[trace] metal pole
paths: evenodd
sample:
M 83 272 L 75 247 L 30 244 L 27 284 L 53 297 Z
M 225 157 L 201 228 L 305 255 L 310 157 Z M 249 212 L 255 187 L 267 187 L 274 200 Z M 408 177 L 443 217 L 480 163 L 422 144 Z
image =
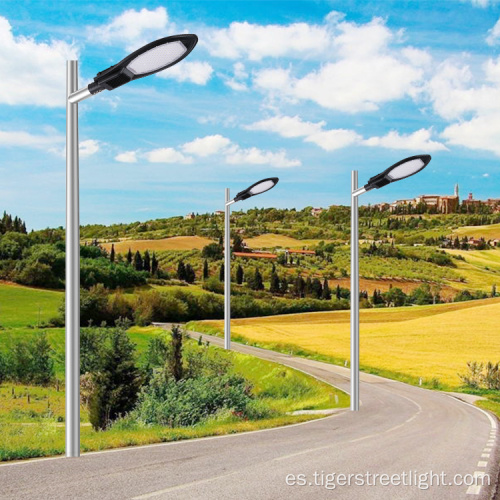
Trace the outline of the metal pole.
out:
M 351 346 L 350 363 L 351 390 L 350 399 L 350 407 L 351 411 L 359 411 L 359 233 L 358 210 L 358 197 L 355 193 L 358 188 L 358 171 L 352 171 L 351 200 L 351 285 L 350 289 L 351 327 L 351 337 L 350 342 Z
M 230 188 L 225 188 L 225 225 L 224 248 L 224 347 L 229 350 L 231 347 L 231 334 L 230 330 L 231 322 L 230 292 L 231 282 L 230 235 Z
M 79 223 L 79 179 L 78 104 L 67 101 L 66 173 L 66 294 L 65 317 L 66 332 L 65 343 L 65 380 L 66 402 L 66 457 L 78 457 L 80 453 L 80 246 Z M 67 61 L 67 97 L 78 89 L 78 61 Z

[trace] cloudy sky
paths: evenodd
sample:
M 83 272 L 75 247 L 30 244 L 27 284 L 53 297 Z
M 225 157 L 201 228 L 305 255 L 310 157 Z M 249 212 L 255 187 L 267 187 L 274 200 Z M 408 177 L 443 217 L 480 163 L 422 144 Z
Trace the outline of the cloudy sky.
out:
M 350 170 L 359 169 L 360 183 L 404 157 L 427 152 L 434 157 L 428 168 L 416 177 L 365 195 L 363 202 L 375 202 L 427 193 L 450 194 L 458 181 L 463 196 L 472 191 L 476 197 L 500 197 L 500 2 L 492 0 L 402 1 L 312 1 L 94 2 L 1 0 L 0 11 L 0 207 L 25 218 L 30 228 L 64 225 L 65 193 L 65 60 L 79 59 L 81 86 L 85 85 L 99 72 L 147 42 L 176 33 L 196 33 L 201 41 L 190 56 L 173 68 L 110 92 L 105 91 L 80 104 L 81 178 L 81 219 L 83 224 L 133 221 L 221 209 L 226 186 L 235 192 L 263 177 L 278 176 L 281 183 L 271 192 L 241 204 L 241 209 L 255 206 L 299 207 L 349 203 Z

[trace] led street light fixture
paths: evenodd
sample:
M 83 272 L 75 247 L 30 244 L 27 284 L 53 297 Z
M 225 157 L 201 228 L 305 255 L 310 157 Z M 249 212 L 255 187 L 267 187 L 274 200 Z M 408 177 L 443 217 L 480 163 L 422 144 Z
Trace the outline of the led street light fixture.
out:
M 396 163 L 381 173 L 369 179 L 368 183 L 363 187 L 367 191 L 375 188 L 378 189 L 392 182 L 404 179 L 417 173 L 427 166 L 431 159 L 431 155 L 417 155 L 402 160 Z
M 235 202 L 247 199 L 251 197 L 265 192 L 273 188 L 278 182 L 280 178 L 274 177 L 261 180 L 242 191 L 238 193 L 234 199 L 234 203 Z
M 98 73 L 93 82 L 88 86 L 88 90 L 91 94 L 95 94 L 103 90 L 112 90 L 131 81 L 150 75 L 163 70 L 177 63 L 183 59 L 193 50 L 197 43 L 198 39 L 196 35 L 192 34 L 182 34 L 163 38 L 150 43 L 146 45 L 124 58 L 123 60 L 107 69 Z

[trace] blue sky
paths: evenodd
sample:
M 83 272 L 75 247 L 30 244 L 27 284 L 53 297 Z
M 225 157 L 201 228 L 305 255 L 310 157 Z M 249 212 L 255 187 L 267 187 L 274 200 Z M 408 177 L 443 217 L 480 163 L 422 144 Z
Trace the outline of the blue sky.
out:
M 189 57 L 174 67 L 111 92 L 105 91 L 80 104 L 81 178 L 81 223 L 125 222 L 216 210 L 222 207 L 225 186 L 236 192 L 263 177 L 278 176 L 281 183 L 272 191 L 240 205 L 242 209 L 256 205 L 283 207 L 325 206 L 349 202 L 350 170 L 359 169 L 360 183 L 404 157 L 429 152 L 434 160 L 420 175 L 365 195 L 363 203 L 385 201 L 427 193 L 450 194 L 458 181 L 462 197 L 473 191 L 475 198 L 500 197 L 500 3 L 493 0 L 401 1 L 130 2 L 2 1 L 0 10 L 0 208 L 23 217 L 30 228 L 65 225 L 65 60 L 78 58 L 82 87 L 95 75 L 145 43 L 163 36 L 186 32 L 197 33 L 201 41 Z

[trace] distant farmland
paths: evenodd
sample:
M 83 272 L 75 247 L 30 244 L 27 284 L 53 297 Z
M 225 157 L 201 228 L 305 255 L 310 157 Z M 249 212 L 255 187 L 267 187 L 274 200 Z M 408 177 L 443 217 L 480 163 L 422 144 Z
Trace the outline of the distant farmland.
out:
M 128 252 L 129 248 L 134 252 L 138 250 L 142 252 L 146 250 L 152 251 L 171 250 L 191 250 L 196 249 L 200 250 L 205 246 L 213 242 L 213 240 L 198 236 L 177 236 L 175 237 L 153 240 L 124 240 L 112 243 L 104 243 L 101 245 L 109 251 L 111 249 L 111 245 L 114 244 L 115 252 L 124 254 Z
M 266 234 L 263 234 L 259 236 L 251 238 L 244 238 L 245 243 L 251 248 L 257 249 L 264 248 L 273 248 L 277 247 L 288 248 L 301 248 L 305 246 L 313 246 L 318 244 L 321 240 L 317 239 L 301 240 L 284 235 L 270 233 Z M 331 240 L 326 240 L 325 243 L 329 242 Z

